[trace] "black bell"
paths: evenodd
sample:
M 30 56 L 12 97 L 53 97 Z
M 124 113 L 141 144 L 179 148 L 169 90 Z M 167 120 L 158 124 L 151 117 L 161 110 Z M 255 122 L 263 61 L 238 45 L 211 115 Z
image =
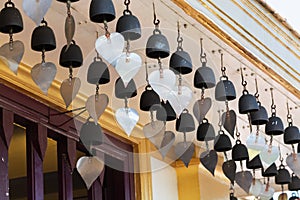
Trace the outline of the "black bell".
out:
M 109 22 L 115 19 L 116 15 L 115 14 L 115 9 L 112 0 L 92 0 L 90 6 L 89 12 L 90 20 L 93 22 L 100 23 Z
M 110 74 L 107 65 L 102 61 L 96 61 L 96 58 L 94 61 L 89 67 L 87 75 L 87 81 L 88 83 L 96 85 L 97 84 L 101 84 L 99 85 L 105 84 L 110 82 Z
M 178 73 L 182 74 L 186 74 L 191 73 L 193 68 L 192 63 L 192 61 L 190 56 L 186 51 L 180 50 L 178 50 L 171 55 L 171 56 L 169 65 L 170 69 L 174 71 L 174 73 L 178 74 Z
M 284 128 L 282 120 L 280 118 L 273 115 L 273 116 L 270 117 L 268 122 L 265 127 L 265 133 L 268 135 L 280 135 L 284 133 Z
M 245 90 L 244 89 L 243 94 L 239 99 L 238 105 L 239 109 L 239 113 L 242 114 L 246 114 L 251 112 L 258 111 L 259 109 L 259 107 L 255 97 L 253 95 L 249 94 L 247 90 Z
M 0 12 L 0 32 L 7 34 L 12 34 L 21 32 L 23 29 L 23 22 L 22 17 L 20 11 L 16 8 L 15 7 L 14 3 L 10 2 L 6 2 L 5 5 L 5 6 Z
M 218 152 L 223 152 L 228 151 L 232 149 L 232 145 L 230 139 L 226 134 L 222 133 L 222 134 L 217 135 L 214 142 L 214 149 Z
M 260 102 L 259 104 L 259 109 L 260 110 L 256 111 L 250 113 L 251 124 L 254 125 L 260 125 L 267 124 L 268 120 L 269 122 L 268 114 L 266 110 L 263 106 L 260 105 Z
M 300 142 L 300 135 L 298 127 L 294 126 L 290 125 L 292 126 L 289 126 L 285 129 L 284 134 L 284 143 L 287 144 L 295 144 Z
M 197 131 L 197 140 L 200 141 L 207 141 L 214 140 L 215 138 L 215 131 L 213 126 L 209 123 L 207 119 L 204 118 L 202 122 L 199 125 Z
M 196 71 L 194 77 L 194 87 L 201 89 L 206 89 L 214 87 L 216 84 L 215 76 L 213 70 L 209 67 L 207 67 L 205 61 L 203 64 L 202 62 L 202 67 L 199 67 Z
M 42 52 L 43 50 L 46 51 L 50 51 L 55 49 L 56 47 L 56 41 L 55 36 L 53 31 L 49 26 L 48 28 L 47 22 L 43 21 L 40 23 L 44 23 L 44 25 L 36 27 L 33 32 L 31 38 L 31 48 L 36 51 Z
M 68 48 L 66 44 L 62 49 L 60 53 L 59 64 L 64 67 L 69 68 L 69 67 L 76 68 L 80 67 L 83 63 L 83 57 L 82 52 L 79 46 L 77 45 L 76 44 L 74 40 L 73 43 L 70 44 Z
M 288 189 L 291 191 L 296 191 L 300 190 L 300 180 L 293 172 L 292 176 L 291 181 L 288 185 Z
M 163 35 L 162 35 L 160 31 L 156 29 L 156 30 L 153 31 L 153 35 L 151 35 L 148 39 L 146 46 L 146 56 L 150 58 L 157 59 L 161 58 L 165 58 L 169 56 L 170 52 L 169 44 L 167 38 Z M 157 32 L 159 33 L 156 33 Z
M 126 14 L 126 11 L 124 11 L 123 16 L 120 17 L 117 23 L 116 28 L 116 32 L 117 32 L 121 33 L 126 41 L 129 40 L 136 40 L 140 38 L 141 36 L 141 26 L 139 21 L 137 17 L 131 14 L 131 12 L 128 14 Z
M 229 101 L 236 99 L 236 93 L 235 88 L 233 84 L 229 79 L 228 81 L 228 77 L 224 77 L 225 79 L 226 80 L 221 79 L 217 84 L 215 90 L 215 99 L 218 101 L 224 101 L 228 100 Z
M 232 158 L 235 162 L 236 161 L 248 160 L 249 158 L 247 147 L 243 144 L 242 144 L 240 140 L 237 140 L 235 145 L 233 146 L 232 151 Z
M 258 154 L 257 156 L 256 156 L 251 160 L 249 161 L 248 159 L 246 162 L 246 167 L 249 169 L 256 169 L 263 168 L 261 160 Z
M 195 125 L 194 120 L 191 114 L 187 111 L 183 111 L 179 117 L 176 121 L 176 131 L 181 132 L 191 132 L 195 130 Z
M 91 122 L 89 121 L 82 125 L 80 132 L 80 138 L 84 145 L 101 145 L 102 143 L 102 139 L 103 135 L 102 130 L 99 124 L 95 124 L 95 122 Z
M 150 85 L 147 85 L 144 92 L 142 94 L 140 98 L 140 110 L 145 111 L 155 110 L 157 106 L 153 106 L 156 105 L 160 105 L 160 98 L 158 94 L 152 89 Z
M 163 100 L 161 103 L 161 106 L 157 109 L 156 116 L 157 120 L 164 121 L 172 121 L 176 119 L 176 114 L 174 110 L 168 101 L 166 101 L 166 104 Z
M 122 79 L 120 78 L 118 78 L 115 83 L 115 96 L 120 99 L 131 98 L 136 96 L 137 94 L 136 84 L 135 83 L 133 79 L 131 79 L 129 83 L 128 83 L 126 87 Z
M 280 166 L 280 170 L 279 168 L 278 173 L 275 177 L 275 183 L 278 184 L 282 185 L 283 184 L 287 184 L 291 182 L 291 179 L 290 174 L 288 170 L 283 167 L 285 166 Z
M 265 177 L 272 177 L 277 175 L 278 173 L 277 167 L 275 163 L 274 163 L 271 165 L 265 170 L 262 168 L 262 176 Z

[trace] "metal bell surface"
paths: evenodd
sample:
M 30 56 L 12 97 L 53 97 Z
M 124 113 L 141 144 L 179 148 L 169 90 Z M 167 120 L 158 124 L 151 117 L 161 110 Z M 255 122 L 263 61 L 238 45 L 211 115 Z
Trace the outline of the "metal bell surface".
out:
M 87 75 L 87 81 L 88 83 L 96 85 L 97 84 L 101 84 L 99 85 L 105 84 L 110 82 L 110 75 L 109 70 L 106 64 L 102 61 L 98 61 L 94 60 L 94 61 L 89 67 Z
M 275 183 L 278 184 L 282 185 L 283 184 L 287 184 L 291 182 L 291 177 L 289 171 L 282 166 L 278 171 L 278 173 L 275 177 Z
M 228 151 L 232 149 L 232 145 L 229 137 L 225 134 L 220 134 L 216 136 L 214 143 L 214 149 L 218 152 L 223 152 Z
M 169 66 L 171 70 L 173 70 L 175 74 L 179 74 L 178 73 L 182 74 L 186 74 L 191 73 L 193 68 L 192 63 L 192 61 L 190 56 L 186 51 L 180 50 L 178 50 L 172 54 L 170 60 Z
M 31 39 L 31 46 L 32 50 L 38 51 L 41 52 L 44 50 L 45 51 L 50 51 L 56 49 L 56 41 L 55 36 L 53 30 L 49 27 L 48 27 L 46 22 L 41 22 L 46 24 L 35 28 L 32 34 Z
M 263 168 L 263 166 L 260 158 L 258 154 L 257 156 L 256 156 L 251 160 L 249 161 L 248 159 L 246 162 L 246 167 L 249 169 L 256 169 Z
M 294 126 L 289 126 L 285 129 L 284 134 L 284 143 L 287 144 L 295 144 L 300 142 L 300 135 L 298 127 Z
M 269 119 L 269 120 L 265 127 L 265 133 L 268 135 L 280 135 L 284 133 L 284 128 L 282 120 L 278 117 L 274 116 L 271 116 Z
M 248 93 L 249 92 L 245 90 L 243 93 L 243 94 L 239 99 L 238 105 L 239 109 L 239 113 L 242 114 L 246 114 L 251 112 L 258 111 L 259 109 L 259 107 L 255 97 L 252 95 Z
M 154 30 L 154 33 L 148 39 L 146 46 L 146 55 L 147 57 L 155 59 L 164 58 L 168 57 L 170 55 L 170 51 L 169 44 L 167 39 L 164 35 L 163 36 L 159 30 L 159 33 L 156 33 L 157 30 Z
M 212 88 L 216 85 L 216 81 L 215 76 L 213 70 L 209 67 L 206 66 L 206 63 L 203 63 L 202 66 L 197 69 L 194 75 L 194 87 L 201 89 L 205 89 Z
M 232 159 L 236 161 L 248 160 L 249 158 L 247 147 L 238 140 L 236 144 L 233 146 L 232 151 Z
M 176 131 L 181 132 L 191 132 L 195 130 L 195 125 L 194 120 L 191 114 L 187 112 L 183 111 L 179 117 L 176 121 Z
M 16 8 L 15 7 L 14 3 L 10 2 L 6 2 L 5 5 L 5 6 L 0 12 L 0 32 L 7 34 L 12 34 L 21 32 L 23 29 L 23 22 L 22 17 L 20 11 Z
M 160 98 L 158 94 L 152 89 L 150 85 L 147 85 L 144 92 L 142 94 L 140 98 L 140 110 L 145 111 L 156 110 L 156 109 L 158 106 L 155 105 L 160 105 Z
M 199 125 L 197 131 L 197 140 L 200 141 L 210 141 L 215 139 L 215 132 L 214 127 L 206 120 L 208 119 L 204 119 Z
M 176 119 L 176 114 L 174 110 L 168 101 L 164 102 L 163 100 L 161 103 L 161 106 L 157 109 L 156 116 L 157 120 L 164 121 L 172 121 Z
M 292 176 L 291 181 L 288 185 L 288 189 L 291 191 L 296 191 L 300 190 L 300 180 L 293 172 Z
M 95 124 L 95 122 L 93 122 L 89 121 L 82 125 L 82 127 L 80 131 L 80 138 L 84 145 L 101 145 L 103 140 L 102 141 L 103 135 L 102 130 L 99 124 Z
M 120 77 L 116 80 L 115 85 L 115 96 L 120 99 L 131 98 L 136 96 L 137 94 L 136 84 L 135 83 L 133 79 L 131 79 L 129 83 L 128 83 L 126 87 L 122 79 Z
M 121 33 L 124 37 L 125 40 L 131 40 L 131 41 L 139 39 L 141 36 L 141 26 L 139 21 L 138 18 L 130 13 L 131 14 L 127 14 L 123 13 L 125 14 L 119 18 L 116 27 L 116 32 L 117 32 Z
M 275 163 L 274 163 L 265 170 L 262 168 L 262 176 L 265 177 L 272 177 L 277 175 L 278 173 L 277 167 Z
M 235 88 L 232 82 L 228 80 L 227 76 L 225 80 L 220 80 L 217 84 L 215 90 L 215 99 L 218 101 L 231 101 L 235 99 L 236 99 L 236 93 Z
M 269 120 L 267 111 L 263 106 L 259 105 L 259 109 L 260 110 L 256 111 L 250 113 L 251 124 L 254 125 L 260 125 L 267 124 Z
M 113 4 L 112 0 L 92 0 L 90 4 L 89 12 L 90 20 L 93 22 L 98 23 L 102 23 L 109 22 L 115 19 L 116 15 L 115 12 L 115 8 Z
M 62 49 L 60 53 L 59 64 L 64 67 L 69 68 L 69 67 L 76 68 L 82 66 L 83 62 L 83 57 L 82 52 L 79 46 L 73 41 L 69 46 L 67 50 L 67 45 L 65 45 Z

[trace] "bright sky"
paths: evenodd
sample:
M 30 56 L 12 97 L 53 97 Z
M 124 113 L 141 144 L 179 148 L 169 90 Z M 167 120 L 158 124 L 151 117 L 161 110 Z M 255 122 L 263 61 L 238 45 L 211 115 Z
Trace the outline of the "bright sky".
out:
M 300 0 L 265 0 L 265 2 L 273 8 L 276 12 L 280 14 L 280 16 L 288 20 L 287 21 L 299 34 L 300 32 L 300 19 L 299 21 L 300 14 L 299 10 L 300 6 Z

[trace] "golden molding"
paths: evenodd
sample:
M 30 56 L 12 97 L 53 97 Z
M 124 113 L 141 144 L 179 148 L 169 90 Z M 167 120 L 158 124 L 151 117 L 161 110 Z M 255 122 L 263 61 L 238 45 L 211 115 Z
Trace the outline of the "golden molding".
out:
M 283 78 L 272 69 L 262 62 L 255 56 L 231 37 L 223 31 L 214 23 L 204 15 L 196 10 L 187 3 L 185 1 L 179 0 L 172 0 L 175 4 L 181 8 L 184 12 L 193 18 L 218 37 L 221 39 L 235 50 L 241 55 L 248 60 L 262 71 L 280 84 L 285 88 L 291 93 L 295 95 L 296 97 L 300 98 L 300 91 L 291 84 L 286 80 Z

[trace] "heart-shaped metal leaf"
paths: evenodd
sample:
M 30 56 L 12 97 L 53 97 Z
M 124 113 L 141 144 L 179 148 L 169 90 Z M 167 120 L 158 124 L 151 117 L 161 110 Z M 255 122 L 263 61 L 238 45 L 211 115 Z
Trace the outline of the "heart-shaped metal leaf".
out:
M 60 92 L 63 99 L 65 103 L 67 109 L 71 103 L 75 98 L 78 93 L 81 86 L 81 82 L 79 78 L 75 77 L 76 78 L 69 79 L 65 79 L 62 83 L 60 88 Z
M 161 77 L 161 74 L 159 70 L 156 70 L 149 74 L 149 83 L 155 92 L 159 95 L 161 99 L 166 100 L 170 92 L 172 91 L 176 84 L 176 76 L 174 72 L 168 69 L 164 69 Z
M 9 43 L 4 44 L 0 49 L 0 58 L 16 75 L 17 73 L 18 67 L 23 57 L 24 53 L 24 46 L 23 42 L 19 41 L 14 41 L 11 47 L 11 44 Z
M 246 171 L 239 171 L 241 172 L 237 172 L 235 178 L 236 183 L 247 193 L 249 193 L 249 192 L 253 178 L 252 174 L 250 173 L 252 172 Z
M 177 116 L 179 116 L 182 112 L 183 110 L 187 108 L 191 101 L 193 96 L 193 92 L 192 91 L 189 87 L 185 86 L 182 86 L 181 89 L 181 94 L 180 92 L 179 94 L 178 87 L 173 88 L 173 90 L 167 95 L 167 99 L 174 110 Z
M 180 161 L 181 159 L 187 168 L 193 156 L 195 147 L 193 143 L 189 142 L 179 142 L 175 147 L 175 152 L 176 156 L 180 158 Z
M 212 105 L 212 101 L 211 98 L 204 98 L 206 99 L 201 99 L 195 102 L 194 106 L 193 107 L 193 111 L 194 115 L 198 121 L 200 123 L 201 123 L 210 109 Z
M 262 191 L 263 193 L 263 185 L 260 180 L 256 179 L 252 181 L 249 191 L 249 195 L 250 194 L 256 197 L 260 195 L 261 193 Z
M 267 144 L 262 151 L 261 151 L 259 155 L 263 165 L 264 169 L 266 169 L 274 163 L 279 157 L 279 152 L 278 148 L 274 146 L 270 147 Z
M 260 198 L 260 200 L 270 200 L 273 196 L 275 192 L 275 189 L 268 185 L 263 185 L 262 191 L 259 196 Z
M 164 157 L 165 157 L 168 152 L 171 148 L 175 141 L 175 135 L 174 133 L 170 131 L 166 131 L 164 134 L 164 136 L 160 146 L 159 151 L 164 159 Z
M 234 133 L 236 125 L 236 114 L 234 110 L 229 110 L 231 111 L 227 111 L 222 114 L 222 121 L 224 129 L 234 138 Z
M 66 18 L 65 23 L 65 35 L 67 42 L 67 46 L 66 50 L 67 52 L 68 48 L 70 45 L 73 39 L 75 32 L 75 21 L 73 16 L 72 15 L 68 15 Z
M 56 65 L 50 62 L 42 62 L 44 63 L 36 64 L 31 70 L 31 76 L 33 80 L 40 88 L 43 92 L 45 94 L 47 94 L 48 90 L 51 85 L 51 84 L 55 77 L 57 70 Z
M 88 112 L 90 116 L 91 116 L 95 123 L 97 123 L 100 117 L 104 112 L 106 108 L 108 105 L 109 101 L 109 97 L 105 94 L 101 94 L 99 95 L 91 95 L 87 100 L 85 105 L 86 109 Z
M 299 152 L 298 154 L 292 154 L 294 153 L 290 154 L 286 159 L 286 162 L 290 169 L 298 176 L 300 176 L 300 156 Z
M 23 9 L 27 16 L 29 16 L 35 23 L 38 26 L 44 17 L 51 6 L 52 0 L 23 0 Z
M 118 73 L 122 79 L 124 83 L 125 87 L 129 83 L 131 79 L 133 79 L 140 69 L 142 65 L 142 60 L 140 56 L 138 54 L 134 53 L 122 53 L 122 54 L 118 60 L 117 61 L 116 66 L 115 68 Z
M 87 189 L 89 189 L 93 183 L 98 177 L 100 175 L 104 168 L 104 164 L 103 161 L 96 157 L 90 157 L 82 156 L 77 162 L 76 166 L 77 170 L 81 176 L 85 183 L 87 187 Z
M 124 47 L 124 42 L 125 42 L 124 38 L 121 33 L 113 32 L 115 33 L 111 33 L 109 37 L 104 36 L 106 35 L 101 36 L 96 40 L 95 47 L 97 51 L 103 59 L 107 60 L 106 61 L 114 66 L 115 66 L 117 61 L 121 55 L 123 51 Z
M 136 125 L 139 119 L 139 115 L 137 111 L 135 109 L 131 108 L 120 108 L 116 111 L 115 116 L 116 120 L 118 123 L 129 137 L 133 129 Z
M 225 161 L 222 166 L 222 169 L 224 174 L 231 182 L 233 184 L 235 180 L 236 170 L 237 167 L 235 161 L 233 160 L 228 160 L 230 161 Z
M 206 151 L 201 153 L 200 157 L 200 161 L 203 166 L 214 176 L 214 174 L 217 164 L 218 160 L 218 156 L 216 151 L 214 150 L 209 150 L 211 151 Z
M 157 149 L 159 149 L 162 138 L 165 131 L 165 123 L 161 121 L 154 121 L 147 124 L 143 127 L 143 131 L 146 138 L 147 138 L 154 144 Z

